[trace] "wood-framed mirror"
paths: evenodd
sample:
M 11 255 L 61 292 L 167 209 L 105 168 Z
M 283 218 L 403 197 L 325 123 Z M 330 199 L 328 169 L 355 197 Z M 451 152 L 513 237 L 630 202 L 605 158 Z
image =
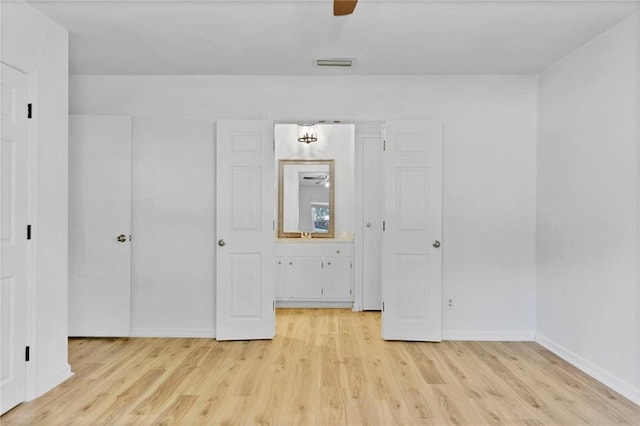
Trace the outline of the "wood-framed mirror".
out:
M 313 238 L 335 238 L 335 188 L 334 165 L 334 159 L 318 160 L 290 159 L 279 159 L 278 164 L 278 225 L 277 234 L 278 238 L 299 238 L 306 236 Z

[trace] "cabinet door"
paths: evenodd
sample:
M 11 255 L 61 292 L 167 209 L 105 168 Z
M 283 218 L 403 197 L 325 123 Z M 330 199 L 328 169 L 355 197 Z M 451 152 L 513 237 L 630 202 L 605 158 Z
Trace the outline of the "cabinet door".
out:
M 321 262 L 320 258 L 314 257 L 290 257 L 286 259 L 285 269 L 286 273 L 285 284 L 286 295 L 291 299 L 318 299 L 322 297 L 321 272 Z
M 346 258 L 325 258 L 322 270 L 322 281 L 325 299 L 352 299 L 351 272 L 351 259 Z

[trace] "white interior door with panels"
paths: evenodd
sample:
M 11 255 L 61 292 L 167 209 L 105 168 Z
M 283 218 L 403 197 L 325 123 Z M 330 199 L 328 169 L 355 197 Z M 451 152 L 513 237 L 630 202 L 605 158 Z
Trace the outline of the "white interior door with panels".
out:
M 0 212 L 0 399 L 0 415 L 25 400 L 26 370 L 26 320 L 27 300 L 28 244 L 29 158 L 29 146 L 27 118 L 27 106 L 28 76 L 12 68 L 1 64 L 1 79 L 0 186 L 1 201 Z
M 125 116 L 71 115 L 69 119 L 69 336 L 128 336 L 130 332 L 131 306 L 131 156 L 132 118 Z
M 273 123 L 268 121 L 251 121 L 224 120 L 217 121 L 216 156 L 216 231 L 217 235 L 216 274 L 216 339 L 222 340 L 272 339 L 275 334 L 275 269 L 273 216 L 274 206 L 274 181 Z
M 442 123 L 433 121 L 386 121 L 385 129 L 384 173 L 385 177 L 384 206 L 384 229 L 382 235 L 382 298 L 383 302 L 382 325 L 382 337 L 388 340 L 441 341 L 442 248 L 440 243 L 442 230 L 442 182 L 443 144 Z

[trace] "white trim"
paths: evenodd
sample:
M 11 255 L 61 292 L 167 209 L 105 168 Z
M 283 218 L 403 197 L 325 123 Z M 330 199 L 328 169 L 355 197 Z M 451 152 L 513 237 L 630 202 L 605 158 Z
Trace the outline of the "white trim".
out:
M 283 300 L 276 300 L 276 307 L 279 308 L 349 308 L 353 309 L 354 302 L 350 301 L 315 301 L 311 300 L 307 301 Z
M 442 340 L 461 341 L 534 341 L 535 337 L 535 331 L 513 331 L 509 332 L 495 331 L 483 331 L 443 330 L 442 336 Z
M 353 237 L 354 241 L 353 264 L 353 275 L 354 303 L 352 309 L 354 311 L 360 311 L 363 300 L 363 217 L 364 213 L 363 206 L 363 190 L 364 186 L 363 175 L 363 167 L 364 155 L 363 142 L 364 140 L 358 132 L 359 128 L 358 124 L 354 124 L 354 135 L 353 180 L 354 198 L 354 218 Z
M 43 395 L 54 388 L 62 383 L 74 375 L 69 364 L 65 364 L 58 372 L 54 374 L 49 376 L 46 380 L 40 381 L 37 386 L 37 393 L 32 398 L 26 400 L 28 401 L 34 399 Z
M 39 172 L 39 140 L 38 136 L 39 110 L 38 87 L 39 75 L 37 71 L 28 74 L 28 102 L 32 104 L 32 119 L 27 121 L 28 129 L 29 159 L 28 198 L 28 221 L 33 227 L 33 233 L 28 248 L 28 261 L 29 269 L 27 279 L 26 333 L 26 344 L 30 347 L 34 359 L 39 359 L 37 352 L 37 312 L 38 278 L 38 247 L 40 226 L 39 225 L 38 202 Z M 26 366 L 25 389 L 25 401 L 35 399 L 39 394 L 38 376 L 35 362 L 28 362 Z
M 542 346 L 579 369 L 623 396 L 640 406 L 640 388 L 635 387 L 632 383 L 627 382 L 616 376 L 556 342 L 540 334 L 535 334 L 535 341 Z
M 181 338 L 215 338 L 215 328 L 131 328 L 131 337 L 158 337 Z

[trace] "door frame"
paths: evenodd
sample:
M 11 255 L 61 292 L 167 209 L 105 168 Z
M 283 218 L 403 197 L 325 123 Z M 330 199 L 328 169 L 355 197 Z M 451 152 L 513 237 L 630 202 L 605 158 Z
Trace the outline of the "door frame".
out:
M 36 359 L 37 349 L 37 308 L 38 266 L 38 241 L 39 232 L 38 221 L 39 217 L 38 202 L 38 162 L 39 144 L 38 125 L 39 119 L 37 99 L 38 99 L 38 71 L 29 72 L 22 67 L 5 61 L 0 61 L 0 63 L 18 71 L 27 76 L 27 103 L 32 103 L 32 118 L 27 120 L 27 131 L 28 161 L 27 184 L 28 192 L 27 221 L 34 226 L 34 232 L 27 249 L 26 306 L 26 319 L 25 323 L 26 345 L 30 347 L 31 357 Z M 25 371 L 25 398 L 23 402 L 31 401 L 38 396 L 37 387 L 37 369 L 34 361 L 26 362 Z
M 343 124 L 355 126 L 354 149 L 354 186 L 355 190 L 354 217 L 354 252 L 353 259 L 354 299 L 352 311 L 357 312 L 362 311 L 364 287 L 363 278 L 363 266 L 362 262 L 364 257 L 363 236 L 364 228 L 363 213 L 363 199 L 362 194 L 358 194 L 357 190 L 364 184 L 363 179 L 363 156 L 362 147 L 358 140 L 357 127 L 366 125 L 373 126 L 379 126 L 380 133 L 371 135 L 363 134 L 363 136 L 368 136 L 379 137 L 384 140 L 384 120 L 348 120 L 337 123 L 330 121 L 321 124 Z M 295 124 L 305 122 L 317 122 L 317 120 L 273 120 L 274 130 L 276 124 Z M 278 212 L 277 197 L 274 204 L 274 219 L 277 223 Z M 275 194 L 277 196 L 277 190 Z

